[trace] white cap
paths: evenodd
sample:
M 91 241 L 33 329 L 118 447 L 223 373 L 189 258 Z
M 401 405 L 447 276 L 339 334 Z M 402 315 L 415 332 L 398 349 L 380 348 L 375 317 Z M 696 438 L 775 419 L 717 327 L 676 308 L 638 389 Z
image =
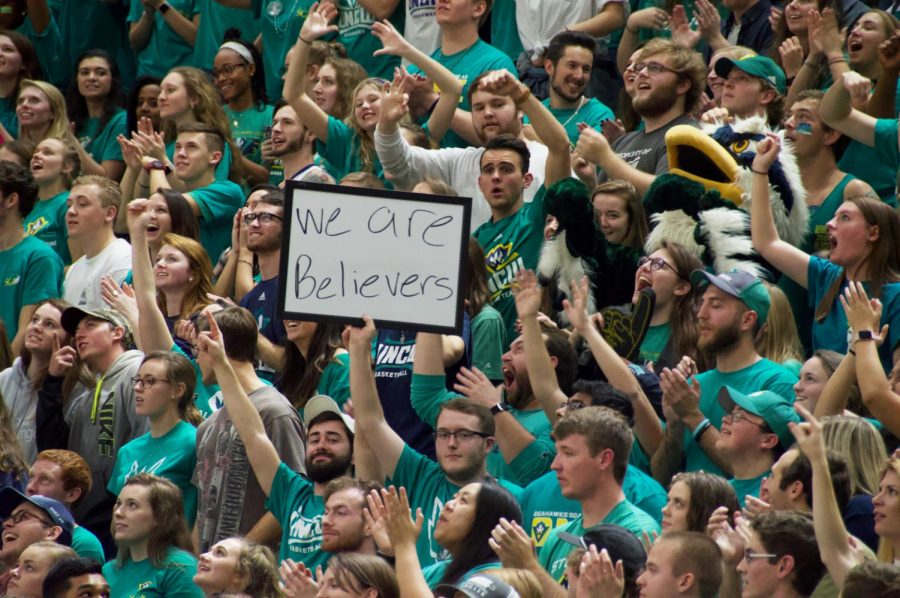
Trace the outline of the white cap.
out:
M 337 403 L 329 396 L 320 394 L 312 397 L 306 404 L 303 410 L 303 418 L 308 430 L 310 422 L 323 413 L 330 412 L 339 415 L 351 433 L 355 434 L 355 422 L 353 418 L 342 412 Z

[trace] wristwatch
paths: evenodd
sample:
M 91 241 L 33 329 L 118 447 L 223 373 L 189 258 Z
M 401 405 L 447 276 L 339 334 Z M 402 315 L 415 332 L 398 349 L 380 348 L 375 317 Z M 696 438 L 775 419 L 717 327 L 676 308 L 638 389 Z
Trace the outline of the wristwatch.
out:
M 501 402 L 494 405 L 490 408 L 491 413 L 495 416 L 499 414 L 504 412 L 508 412 L 508 409 L 505 404 Z
M 874 340 L 873 332 L 870 330 L 860 330 L 857 334 L 857 341 L 863 341 Z
M 145 165 L 144 168 L 148 173 L 153 170 L 161 170 L 168 175 L 172 170 L 170 166 L 159 160 L 153 160 Z
M 171 7 L 167 2 L 163 2 L 159 5 L 158 9 L 161 14 L 165 14 L 169 9 L 170 11 Z

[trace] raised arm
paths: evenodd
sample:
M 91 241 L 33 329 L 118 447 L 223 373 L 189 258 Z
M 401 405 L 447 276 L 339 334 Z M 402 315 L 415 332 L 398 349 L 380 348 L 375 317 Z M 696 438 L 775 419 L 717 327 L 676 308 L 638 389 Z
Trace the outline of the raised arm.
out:
M 895 33 L 892 37 L 881 43 L 878 49 L 878 57 L 882 68 L 882 72 L 875 85 L 874 90 L 863 110 L 866 114 L 876 118 L 896 118 L 896 112 L 895 104 L 896 98 L 896 89 L 898 81 L 898 73 L 900 73 L 900 34 Z
M 445 67 L 419 50 L 400 35 L 389 21 L 372 23 L 372 33 L 380 39 L 384 47 L 374 53 L 375 56 L 394 55 L 405 59 L 422 70 L 437 86 L 441 92 L 439 99 L 427 122 L 428 131 L 432 139 L 439 140 L 443 138 L 449 128 L 458 104 L 463 87 L 458 78 Z M 411 77 L 407 73 L 401 73 L 405 77 Z
M 770 201 L 768 172 L 780 152 L 780 137 L 770 134 L 757 145 L 757 152 L 751 166 L 753 174 L 751 190 L 752 204 L 750 209 L 751 231 L 752 243 L 757 252 L 774 266 L 804 288 L 808 287 L 807 274 L 810 256 L 801 250 L 781 240 L 776 229 Z
M 321 141 L 327 144 L 329 115 L 322 110 L 305 92 L 305 78 L 311 43 L 329 33 L 336 32 L 339 28 L 331 22 L 339 12 L 332 3 L 325 2 L 316 4 L 302 25 L 285 80 L 284 96 L 295 110 L 301 122 Z
M 371 343 L 375 336 L 376 331 L 374 323 L 369 316 L 363 315 L 364 328 L 351 327 L 349 338 L 350 366 L 350 384 L 356 420 L 358 425 L 365 430 L 366 439 L 371 447 L 377 447 L 376 456 L 383 470 L 389 477 L 393 477 L 405 446 L 404 441 L 386 422 L 378 394 L 371 366 Z
M 149 217 L 146 199 L 135 199 L 127 205 L 127 223 L 132 245 L 132 273 L 134 294 L 140 316 L 137 332 L 142 350 L 146 353 L 153 351 L 171 351 L 174 343 L 163 315 L 157 303 L 155 282 L 146 235 L 146 228 Z
M 795 409 L 804 418 L 805 423 L 789 425 L 797 441 L 797 445 L 810 461 L 812 469 L 813 498 L 812 502 L 814 530 L 822 561 L 826 566 L 837 587 L 841 588 L 848 572 L 857 562 L 850 544 L 850 536 L 846 529 L 834 491 L 827 462 L 825 445 L 821 423 L 802 406 L 796 404 Z
M 869 146 L 874 146 L 875 140 L 875 129 L 876 119 L 851 107 L 851 89 L 866 88 L 868 79 L 853 71 L 848 71 L 839 79 L 835 80 L 831 87 L 824 96 L 820 104 L 820 115 L 825 124 L 856 140 Z
M 623 160 L 617 155 L 604 135 L 592 127 L 583 124 L 579 126 L 580 132 L 575 149 L 575 154 L 599 166 L 605 173 L 610 180 L 621 179 L 629 181 L 637 188 L 640 193 L 644 193 L 650 186 L 655 179 L 655 175 L 638 170 Z

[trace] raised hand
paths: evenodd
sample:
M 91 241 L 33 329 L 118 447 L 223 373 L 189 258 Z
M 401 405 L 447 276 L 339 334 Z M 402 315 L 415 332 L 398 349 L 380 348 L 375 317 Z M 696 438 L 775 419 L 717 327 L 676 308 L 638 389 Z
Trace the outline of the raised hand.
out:
M 575 594 L 576 598 L 619 598 L 623 595 L 625 583 L 624 566 L 620 559 L 614 565 L 606 548 L 598 552 L 595 545 L 591 545 L 581 559 L 577 589 Z
M 380 108 L 379 119 L 379 124 L 396 124 L 404 116 L 409 112 L 409 95 L 403 91 L 408 81 L 411 77 L 403 70 L 399 68 L 395 68 L 394 79 L 389 83 L 385 83 L 382 88 L 382 96 Z
M 369 346 L 374 338 L 377 331 L 374 322 L 370 316 L 365 313 L 362 317 L 365 325 L 361 328 L 353 325 L 349 326 L 348 345 L 360 345 Z
M 582 123 L 578 123 L 579 135 L 575 149 L 575 153 L 596 164 L 601 162 L 603 156 L 611 150 L 609 142 L 605 136 L 594 128 Z
M 531 270 L 520 270 L 512 287 L 512 292 L 514 296 L 517 312 L 520 319 L 535 317 L 539 311 L 542 298 L 541 290 L 537 280 L 536 274 Z
M 206 312 L 205 315 L 209 324 L 209 330 L 201 332 L 198 336 L 197 343 L 198 354 L 205 354 L 209 356 L 213 363 L 225 363 L 227 359 L 225 349 L 224 340 L 214 316 L 211 312 Z
M 684 6 L 676 4 L 673 8 L 670 23 L 673 43 L 685 48 L 692 49 L 698 45 L 702 38 L 702 34 L 699 28 L 696 31 L 691 29 Z
M 318 591 L 318 585 L 313 577 L 313 573 L 302 563 L 297 563 L 290 559 L 285 559 L 279 567 L 279 573 L 282 581 L 281 588 L 286 598 L 315 598 Z M 321 573 L 317 578 L 321 579 Z
M 312 6 L 309 14 L 303 24 L 300 31 L 300 38 L 310 42 L 320 38 L 330 33 L 334 33 L 338 31 L 338 26 L 331 22 L 338 16 L 338 9 L 330 2 L 317 3 Z
M 509 521 L 504 518 L 500 518 L 499 523 L 495 527 L 488 542 L 490 546 L 500 559 L 504 567 L 511 568 L 520 568 L 527 569 L 537 564 L 532 540 L 520 525 L 514 521 Z
M 844 42 L 834 11 L 830 8 L 826 8 L 820 13 L 814 9 L 807 12 L 807 24 L 810 49 L 811 54 L 822 55 L 839 55 Z
M 149 222 L 150 214 L 148 208 L 148 200 L 144 198 L 137 198 L 128 203 L 126 215 L 129 232 L 132 236 L 139 236 L 143 237 L 146 233 L 147 223 Z
M 480 82 L 479 89 L 498 95 L 509 96 L 518 103 L 519 99 L 528 93 L 528 88 L 523 85 L 513 74 L 506 70 L 495 70 L 488 73 Z
M 665 27 L 669 21 L 669 15 L 661 8 L 652 7 L 633 12 L 627 19 L 627 27 L 631 30 L 644 28 L 643 29 L 659 30 Z
M 780 54 L 784 71 L 787 78 L 791 78 L 796 77 L 803 65 L 804 59 L 804 53 L 799 38 L 795 36 L 786 38 L 781 44 L 778 49 Z
M 372 33 L 381 41 L 383 48 L 375 51 L 373 55 L 378 56 L 387 55 L 402 56 L 413 47 L 394 27 L 387 19 L 381 21 L 377 21 L 372 24 Z
M 123 315 L 130 323 L 137 323 L 139 315 L 137 304 L 133 291 L 130 286 L 126 285 L 120 288 L 114 279 L 109 276 L 103 276 L 100 281 L 101 289 L 101 297 L 105 303 Z
M 563 301 L 563 306 L 566 317 L 572 325 L 576 332 L 584 336 L 584 334 L 593 323 L 587 312 L 588 297 L 590 292 L 590 283 L 585 275 L 581 281 L 577 282 L 573 280 L 570 284 L 571 302 L 568 298 Z
M 601 122 L 601 131 L 610 144 L 614 142 L 626 133 L 625 127 L 620 119 L 612 120 L 613 119 L 608 119 Z
M 777 159 L 781 149 L 781 140 L 777 135 L 770 133 L 757 145 L 757 152 L 752 162 L 751 169 L 756 172 L 761 173 L 767 173 L 773 164 Z
M 811 463 L 816 462 L 822 463 L 826 461 L 826 450 L 822 424 L 806 408 L 796 403 L 794 407 L 797 412 L 805 421 L 801 423 L 790 422 L 788 425 L 797 442 L 797 445 L 801 452 L 808 458 Z
M 59 378 L 65 376 L 68 371 L 74 366 L 77 358 L 77 352 L 73 347 L 68 345 L 60 346 L 58 334 L 53 334 L 52 339 L 52 352 L 48 369 L 49 375 Z
M 690 381 L 677 369 L 664 368 L 660 376 L 660 386 L 663 392 L 663 403 L 668 405 L 677 415 L 681 420 L 698 413 L 701 390 L 700 385 L 695 378 Z
M 896 72 L 900 71 L 900 33 L 896 33 L 880 44 L 878 48 L 878 57 L 884 71 L 891 71 Z
M 733 568 L 737 566 L 743 557 L 746 544 L 745 534 L 739 531 L 739 522 L 743 520 L 739 512 L 734 513 L 735 527 L 729 523 L 728 507 L 721 506 L 717 508 L 712 514 L 709 519 L 706 530 L 707 535 L 716 542 L 720 549 L 725 563 Z
M 424 517 L 421 509 L 417 509 L 414 521 L 413 520 L 406 489 L 402 487 L 398 490 L 395 486 L 386 489 L 382 489 L 380 493 L 373 491 L 367 499 L 373 501 L 369 504 L 375 505 L 379 511 L 378 515 L 384 518 L 387 533 L 395 550 L 400 547 L 414 547 L 423 527 Z
M 122 154 L 126 166 L 135 170 L 139 170 L 142 166 L 142 159 L 143 155 L 139 146 L 134 142 L 123 135 L 119 134 L 117 138 Z
M 717 7 L 707 0 L 696 0 L 694 11 L 694 16 L 697 20 L 698 24 L 698 28 L 703 38 L 708 41 L 718 35 L 721 35 L 721 16 L 718 11 Z
M 470 399 L 485 406 L 490 407 L 494 406 L 502 401 L 502 385 L 495 386 L 480 369 L 462 367 L 457 375 L 457 381 L 454 385 L 455 390 Z
M 865 330 L 877 331 L 881 328 L 882 304 L 877 298 L 869 299 L 862 283 L 857 281 L 849 281 L 847 287 L 839 297 L 849 324 L 854 332 Z M 887 331 L 886 326 L 882 334 L 875 338 L 877 342 L 882 341 Z

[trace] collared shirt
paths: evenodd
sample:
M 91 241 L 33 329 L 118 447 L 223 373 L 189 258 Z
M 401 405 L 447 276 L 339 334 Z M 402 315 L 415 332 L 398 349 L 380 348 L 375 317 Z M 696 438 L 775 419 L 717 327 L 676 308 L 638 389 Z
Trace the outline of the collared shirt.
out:
M 773 43 L 773 32 L 769 23 L 768 18 L 772 6 L 770 0 L 759 0 L 756 4 L 749 8 L 742 17 L 739 25 L 740 29 L 737 38 L 737 45 L 748 47 L 760 54 L 766 54 Z M 729 38 L 729 33 L 735 26 L 735 17 L 732 11 L 722 23 L 721 32 L 724 37 Z

